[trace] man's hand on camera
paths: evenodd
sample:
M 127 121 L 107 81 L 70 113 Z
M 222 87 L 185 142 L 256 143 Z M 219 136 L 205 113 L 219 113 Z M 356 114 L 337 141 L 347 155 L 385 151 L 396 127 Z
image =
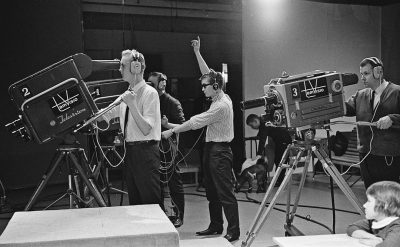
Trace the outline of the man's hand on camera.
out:
M 393 123 L 393 122 L 389 116 L 387 116 L 380 118 L 377 122 L 377 128 L 380 129 L 387 129 L 391 127 Z
M 194 52 L 200 52 L 200 38 L 198 35 L 196 40 L 192 40 L 191 43 L 192 48 L 193 46 Z
M 268 127 L 268 126 L 271 127 L 277 127 L 270 121 L 269 121 L 265 123 L 265 126 Z

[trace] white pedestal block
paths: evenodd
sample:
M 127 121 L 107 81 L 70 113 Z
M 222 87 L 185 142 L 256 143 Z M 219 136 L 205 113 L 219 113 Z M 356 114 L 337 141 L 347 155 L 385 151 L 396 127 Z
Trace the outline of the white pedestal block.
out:
M 0 238 L 0 246 L 25 246 L 34 247 L 39 246 L 44 247 L 51 246 L 62 247 L 60 246 L 98 247 L 109 246 L 128 247 L 136 246 L 141 247 L 148 246 L 179 247 L 179 236 L 176 230 L 165 214 L 158 205 L 137 205 L 131 206 L 58 210 L 19 212 L 14 214 Z

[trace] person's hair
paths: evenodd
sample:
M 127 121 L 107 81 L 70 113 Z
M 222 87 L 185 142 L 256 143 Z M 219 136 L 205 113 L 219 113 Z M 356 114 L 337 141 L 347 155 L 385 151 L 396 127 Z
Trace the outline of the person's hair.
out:
M 222 74 L 221 72 L 217 72 L 212 69 L 210 69 L 210 72 L 205 74 L 201 76 L 199 80 L 208 79 L 209 84 L 214 85 L 212 84 L 217 83 L 219 89 L 222 89 L 224 85 L 223 86 L 224 82 L 223 79 Z
M 247 118 L 246 119 L 246 124 L 248 125 L 256 119 L 260 119 L 258 115 L 254 114 L 249 114 Z
M 396 182 L 388 181 L 380 181 L 382 182 L 377 182 L 369 186 L 366 192 L 366 194 L 376 199 L 375 206 L 374 210 L 377 212 L 382 213 L 387 216 L 395 216 L 400 217 L 400 184 Z
M 384 67 L 382 61 L 379 59 L 375 57 L 366 57 L 368 58 L 364 58 L 360 63 L 360 67 L 363 67 L 369 64 L 373 68 L 379 66 L 381 66 L 383 72 Z
M 158 82 L 163 81 L 167 81 L 167 76 L 164 74 L 160 72 L 150 72 L 148 77 L 154 76 L 155 77 L 158 79 Z
M 143 54 L 138 51 L 134 49 L 130 50 L 128 49 L 121 52 L 121 57 L 130 57 L 130 60 L 132 63 L 134 56 L 138 56 L 139 59 L 138 60 L 141 64 L 142 69 L 141 67 L 142 72 L 143 72 L 146 66 L 145 62 L 145 58 L 144 58 Z

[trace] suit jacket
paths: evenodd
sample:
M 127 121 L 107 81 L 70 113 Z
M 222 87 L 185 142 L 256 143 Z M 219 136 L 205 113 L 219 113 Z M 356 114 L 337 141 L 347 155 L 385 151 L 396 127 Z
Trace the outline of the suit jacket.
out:
M 380 118 L 388 115 L 393 122 L 393 125 L 400 125 L 400 86 L 389 82 L 388 86 L 385 88 L 380 97 L 380 102 L 376 109 L 375 115 L 371 104 L 372 94 L 372 90 L 369 88 L 363 89 L 359 91 L 346 102 L 346 116 L 356 116 L 356 121 L 377 122 Z M 371 150 L 371 154 L 382 156 L 400 156 L 400 129 L 390 128 L 386 130 L 380 130 L 376 128 L 372 128 L 373 132 L 373 138 Z M 371 127 L 367 126 L 358 126 L 357 130 L 358 132 L 359 144 L 358 148 L 360 153 L 367 153 L 370 148 L 370 141 L 372 137 Z

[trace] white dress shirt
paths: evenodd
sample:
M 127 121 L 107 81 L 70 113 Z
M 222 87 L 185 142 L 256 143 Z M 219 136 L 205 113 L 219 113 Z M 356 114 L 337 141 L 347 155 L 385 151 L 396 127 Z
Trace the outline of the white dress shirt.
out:
M 136 98 L 137 106 L 140 113 L 149 124 L 152 128 L 148 135 L 144 135 L 140 129 L 130 113 L 128 114 L 127 131 L 124 131 L 125 117 L 126 109 L 127 105 L 123 102 L 103 115 L 103 118 L 108 122 L 112 119 L 118 117 L 120 118 L 120 124 L 122 133 L 126 133 L 125 141 L 129 142 L 140 141 L 153 140 L 160 141 L 161 137 L 161 120 L 160 107 L 159 96 L 156 90 L 152 87 L 146 84 L 144 80 L 135 85 L 132 89 L 137 95 Z
M 388 81 L 384 80 L 383 81 L 374 91 L 375 91 L 374 100 L 373 104 L 374 108 L 375 109 L 380 101 L 380 97 L 382 93 L 387 86 L 388 85 Z

